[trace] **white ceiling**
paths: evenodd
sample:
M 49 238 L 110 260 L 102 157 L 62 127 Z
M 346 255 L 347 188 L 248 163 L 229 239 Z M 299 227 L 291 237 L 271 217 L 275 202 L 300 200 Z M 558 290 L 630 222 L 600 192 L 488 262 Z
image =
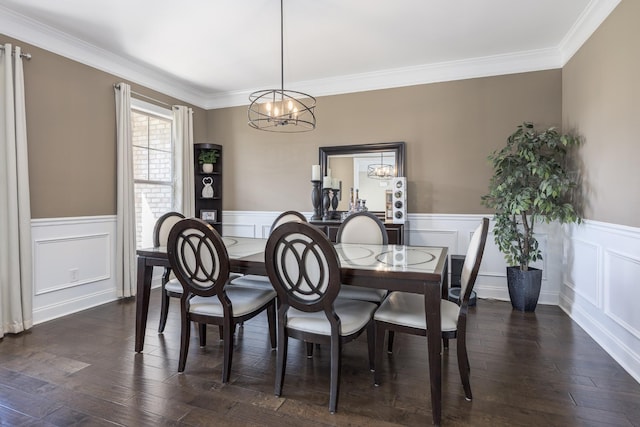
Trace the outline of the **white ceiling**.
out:
M 284 88 L 308 93 L 317 96 L 562 67 L 621 0 L 284 0 Z M 248 104 L 248 94 L 254 90 L 280 87 L 280 5 L 278 0 L 86 0 L 0 0 L 0 32 L 205 108 L 215 108 Z

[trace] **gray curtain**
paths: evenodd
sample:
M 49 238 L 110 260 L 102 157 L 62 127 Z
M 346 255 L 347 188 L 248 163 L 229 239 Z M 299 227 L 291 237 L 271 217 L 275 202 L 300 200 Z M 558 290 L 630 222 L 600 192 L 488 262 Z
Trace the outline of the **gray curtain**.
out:
M 26 124 L 26 113 L 24 95 L 24 81 L 20 46 L 16 47 L 12 55 L 12 44 L 0 45 L 0 323 L 0 337 L 8 333 L 19 333 L 33 326 L 32 305 L 33 285 L 32 278 L 31 223 Z

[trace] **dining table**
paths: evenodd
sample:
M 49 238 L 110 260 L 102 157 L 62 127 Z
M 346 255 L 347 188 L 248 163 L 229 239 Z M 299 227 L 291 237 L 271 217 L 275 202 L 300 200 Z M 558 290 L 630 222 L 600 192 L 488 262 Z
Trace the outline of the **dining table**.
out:
M 442 409 L 442 375 L 440 299 L 448 297 L 448 248 L 404 245 L 391 245 L 351 244 L 339 243 L 334 245 L 340 261 L 341 269 L 341 282 L 345 284 L 396 291 L 401 291 L 424 295 L 427 330 L 427 348 L 433 423 L 440 426 Z M 137 284 L 136 309 L 135 352 L 143 352 L 152 278 L 154 267 L 170 267 L 165 246 L 137 249 Z M 265 260 L 265 250 L 267 239 L 259 238 L 224 236 L 223 240 L 229 256 L 231 271 L 236 273 L 266 275 Z

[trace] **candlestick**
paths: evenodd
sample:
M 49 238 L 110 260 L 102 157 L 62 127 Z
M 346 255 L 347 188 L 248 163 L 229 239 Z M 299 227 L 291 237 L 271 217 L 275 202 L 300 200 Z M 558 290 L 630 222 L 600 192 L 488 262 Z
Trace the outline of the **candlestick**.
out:
M 330 201 L 329 192 L 331 191 L 330 188 L 324 188 L 322 189 L 323 195 L 323 201 L 322 206 L 324 214 L 323 216 L 323 220 L 327 221 L 331 219 L 331 215 L 329 212 L 330 205 Z
M 332 196 L 331 205 L 333 210 L 332 217 L 334 219 L 340 219 L 340 217 L 338 213 L 337 214 L 337 209 L 339 202 L 339 189 L 335 188 L 333 189 L 332 190 Z
M 320 190 L 321 183 L 320 179 L 316 180 L 312 180 L 312 191 L 311 195 L 312 203 L 314 210 L 311 220 L 322 220 L 321 192 L 321 188 Z

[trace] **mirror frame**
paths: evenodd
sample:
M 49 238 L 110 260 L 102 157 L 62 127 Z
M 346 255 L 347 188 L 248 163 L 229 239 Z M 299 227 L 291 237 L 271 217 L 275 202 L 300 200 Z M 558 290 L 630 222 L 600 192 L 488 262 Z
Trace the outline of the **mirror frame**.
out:
M 322 177 L 326 175 L 328 160 L 328 156 L 334 155 L 355 154 L 390 152 L 394 152 L 395 156 L 395 168 L 397 177 L 406 177 L 405 168 L 405 142 L 387 142 L 383 143 L 378 143 L 354 145 L 331 146 L 319 147 L 319 159 Z

